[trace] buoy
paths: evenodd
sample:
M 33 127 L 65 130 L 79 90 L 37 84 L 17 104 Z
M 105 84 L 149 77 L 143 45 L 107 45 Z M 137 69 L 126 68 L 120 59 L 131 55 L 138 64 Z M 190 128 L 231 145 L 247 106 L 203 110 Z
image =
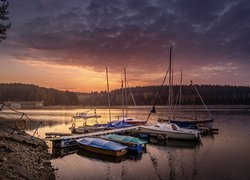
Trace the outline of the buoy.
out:
M 22 130 L 26 129 L 27 125 L 27 122 L 25 120 L 21 119 L 22 120 L 17 120 L 15 126 L 16 129 L 21 130 Z

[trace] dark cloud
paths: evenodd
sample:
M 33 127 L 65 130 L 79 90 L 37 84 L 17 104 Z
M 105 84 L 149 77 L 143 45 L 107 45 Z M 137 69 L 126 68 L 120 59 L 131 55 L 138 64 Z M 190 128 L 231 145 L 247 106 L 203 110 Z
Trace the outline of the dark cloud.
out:
M 43 59 L 52 63 L 68 64 L 72 65 L 93 67 L 99 69 L 108 65 L 115 71 L 119 72 L 121 67 L 126 66 L 129 68 L 139 69 L 143 72 L 150 71 L 162 71 L 167 67 L 168 49 L 172 43 L 176 43 L 176 64 L 187 68 L 199 66 L 204 66 L 208 64 L 215 64 L 219 61 L 236 60 L 246 64 L 249 59 L 250 35 L 250 2 L 246 0 L 241 0 L 237 1 L 231 0 L 210 0 L 206 1 L 194 0 L 106 0 L 73 1 L 57 0 L 51 1 L 47 0 L 33 1 L 28 1 L 13 1 L 11 5 L 14 12 L 12 18 L 14 24 L 15 40 L 17 43 L 22 44 L 23 52 L 18 54 L 18 58 L 25 60 L 28 57 L 35 57 L 39 60 Z M 38 51 L 29 51 L 30 48 Z M 21 13 L 24 11 L 25 16 Z M 13 56 L 17 56 L 16 52 Z

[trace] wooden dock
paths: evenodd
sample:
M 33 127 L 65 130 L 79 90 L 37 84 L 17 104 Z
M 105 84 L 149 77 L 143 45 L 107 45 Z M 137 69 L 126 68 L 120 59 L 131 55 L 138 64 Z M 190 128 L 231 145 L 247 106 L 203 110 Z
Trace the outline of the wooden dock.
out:
M 53 132 L 49 132 L 45 133 L 46 138 L 58 137 L 65 136 L 72 136 L 72 134 L 71 133 L 67 133 Z
M 134 130 L 138 129 L 139 126 L 134 126 L 130 127 L 122 128 L 117 129 L 101 131 L 97 132 L 81 134 L 77 135 L 63 136 L 59 137 L 45 138 L 46 141 L 52 141 L 53 147 L 58 148 L 67 147 L 76 145 L 76 140 L 81 138 L 88 137 L 99 136 L 103 135 L 116 133 L 120 132 L 131 131 L 129 130 Z

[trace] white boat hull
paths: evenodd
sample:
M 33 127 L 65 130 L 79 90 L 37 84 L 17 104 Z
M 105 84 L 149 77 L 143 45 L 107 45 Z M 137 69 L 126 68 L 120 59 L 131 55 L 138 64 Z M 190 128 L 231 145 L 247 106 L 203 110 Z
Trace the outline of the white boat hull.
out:
M 191 130 L 180 128 L 179 128 L 176 130 L 166 129 L 161 127 L 153 126 L 140 126 L 140 131 L 146 133 L 157 135 L 163 135 L 167 136 L 168 139 L 188 140 L 200 140 L 199 131 L 195 130 Z

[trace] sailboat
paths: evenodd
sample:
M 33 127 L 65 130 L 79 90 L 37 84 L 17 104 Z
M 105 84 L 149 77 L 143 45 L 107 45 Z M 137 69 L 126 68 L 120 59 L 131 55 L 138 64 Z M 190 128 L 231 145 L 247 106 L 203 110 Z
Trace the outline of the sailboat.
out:
M 106 74 L 107 82 L 108 98 L 109 114 L 109 119 L 110 123 L 106 124 L 99 124 L 96 118 L 96 124 L 92 125 L 93 126 L 87 125 L 86 120 L 85 118 L 85 124 L 84 122 L 83 126 L 80 126 L 76 128 L 75 126 L 75 122 L 72 123 L 71 132 L 73 133 L 80 134 L 94 132 L 101 131 L 109 129 L 111 129 L 112 128 L 108 128 L 112 125 L 110 125 L 111 121 L 110 103 L 110 98 L 108 76 L 108 69 L 106 66 Z M 113 127 L 115 128 L 115 125 L 112 126 Z M 96 114 L 97 113 L 93 114 L 96 115 Z
M 155 124 L 157 125 L 140 126 L 140 131 L 143 132 L 158 135 L 163 135 L 167 136 L 168 139 L 189 140 L 199 140 L 200 138 L 198 129 L 193 129 L 183 128 L 175 124 L 168 121 L 169 122 L 159 123 Z M 169 72 L 169 101 L 168 101 L 171 108 L 172 102 L 172 86 L 171 86 L 173 81 L 172 74 L 171 62 L 172 50 L 173 47 L 171 47 L 170 50 L 170 63 L 169 68 L 164 78 L 160 91 L 163 86 L 165 81 L 168 74 Z M 158 99 L 160 90 L 159 93 L 158 91 L 158 93 L 152 109 L 147 119 L 148 120 L 151 114 L 152 113 L 156 112 L 155 107 L 155 105 Z
M 127 92 L 128 88 L 127 83 L 127 77 L 126 68 L 124 68 L 124 84 L 125 88 L 123 88 L 123 80 L 122 83 L 122 99 L 123 113 L 122 118 L 118 119 L 118 121 L 122 121 L 132 125 L 143 125 L 147 123 L 147 122 L 148 121 L 139 119 L 132 117 L 128 117 L 128 103 L 127 105 L 128 97 Z M 135 104 L 135 100 L 133 98 L 132 92 L 130 91 L 131 96 Z M 125 97 L 125 108 L 124 107 L 124 95 Z M 125 111 L 124 113 L 124 108 L 125 110 Z M 125 90 L 125 94 L 124 92 Z
M 177 125 L 173 123 L 157 123 L 156 125 L 146 126 L 140 126 L 139 128 L 140 132 L 149 134 L 162 135 L 167 136 L 168 139 L 185 140 L 198 140 L 200 139 L 200 135 L 198 130 L 194 129 L 190 129 L 182 128 Z
M 160 122 L 168 122 L 177 124 L 179 127 L 193 129 L 197 129 L 200 127 L 205 127 L 211 129 L 213 128 L 213 125 L 214 119 L 208 109 L 198 90 L 191 80 L 191 86 L 198 96 L 206 110 L 210 118 L 198 120 L 197 116 L 194 118 L 184 117 L 180 117 L 181 111 L 181 107 L 180 109 L 181 103 L 181 96 L 182 76 L 182 69 L 181 72 L 180 89 L 179 96 L 179 117 L 175 117 L 173 114 L 173 117 L 162 117 L 157 120 Z M 170 48 L 170 58 L 169 73 L 169 95 L 168 104 L 170 108 L 173 107 L 173 70 L 171 70 L 172 58 L 172 48 Z

